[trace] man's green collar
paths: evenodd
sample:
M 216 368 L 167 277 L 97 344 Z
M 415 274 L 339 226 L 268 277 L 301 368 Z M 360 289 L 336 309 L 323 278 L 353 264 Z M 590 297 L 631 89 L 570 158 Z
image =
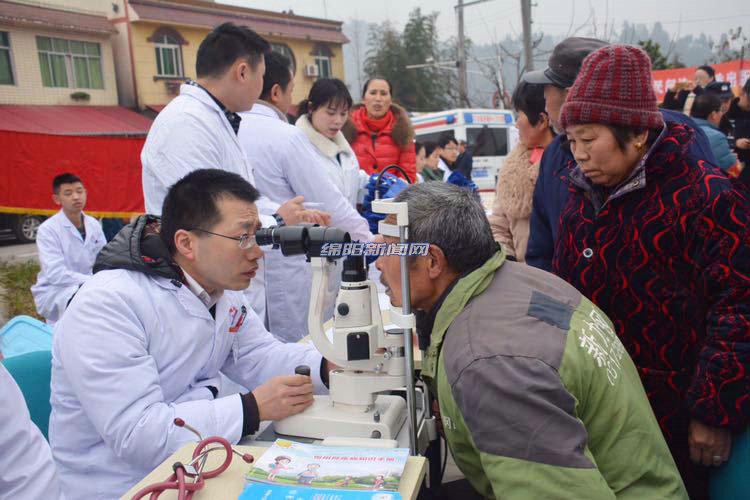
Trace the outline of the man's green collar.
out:
M 491 282 L 497 270 L 505 262 L 506 256 L 504 250 L 500 249 L 480 267 L 459 279 L 443 302 L 436 316 L 432 330 L 430 344 L 422 364 L 422 376 L 431 386 L 434 379 L 439 355 L 446 331 L 455 318 L 463 310 L 470 299 L 484 292 Z

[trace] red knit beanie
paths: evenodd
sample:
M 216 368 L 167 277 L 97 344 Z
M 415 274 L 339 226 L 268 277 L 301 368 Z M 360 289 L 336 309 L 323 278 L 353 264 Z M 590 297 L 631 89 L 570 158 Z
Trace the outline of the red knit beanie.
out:
M 649 57 L 642 49 L 627 45 L 609 45 L 594 51 L 585 58 L 574 84 L 570 89 L 561 111 L 560 122 L 563 128 L 573 125 L 593 123 L 655 129 L 661 128 L 664 123 L 662 116 L 658 109 L 656 97 L 652 87 L 651 64 Z

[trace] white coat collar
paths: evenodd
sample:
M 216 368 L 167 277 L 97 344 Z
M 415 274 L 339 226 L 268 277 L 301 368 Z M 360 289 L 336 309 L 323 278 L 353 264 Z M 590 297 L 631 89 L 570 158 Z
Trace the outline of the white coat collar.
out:
M 184 95 L 193 98 L 212 109 L 215 112 L 219 114 L 226 130 L 229 132 L 237 146 L 242 150 L 242 149 L 236 134 L 224 112 L 207 92 L 207 91 L 200 87 L 194 85 L 182 84 L 180 87 L 180 96 Z
M 284 122 L 289 123 L 286 115 L 273 105 L 265 101 L 259 99 L 254 105 L 250 112 L 250 113 L 277 119 Z
M 187 285 L 175 279 L 170 279 L 165 277 L 152 275 L 148 277 L 158 286 L 175 293 L 176 300 L 180 303 L 186 313 L 194 317 L 215 321 L 223 320 L 226 315 L 227 303 L 226 296 L 223 292 L 217 299 L 216 304 L 216 318 L 214 319 L 211 315 L 207 304 L 200 295 L 187 284 Z M 204 289 L 203 293 L 207 295 Z
M 220 108 L 207 92 L 203 88 L 193 85 L 185 84 L 181 84 L 180 89 L 180 95 L 185 95 L 194 98 L 212 108 L 223 116 L 223 112 Z
M 62 209 L 57 213 L 61 216 L 60 217 L 62 222 L 60 223 L 65 227 L 70 227 L 75 229 L 78 230 L 78 229 L 70 220 L 67 216 Z M 81 212 L 81 219 L 85 227 L 86 220 L 86 217 L 84 213 L 85 212 Z
M 301 115 L 296 122 L 296 126 L 303 131 L 314 146 L 325 156 L 332 159 L 336 157 L 339 153 L 344 153 L 353 157 L 354 153 L 340 130 L 333 140 L 330 139 L 319 132 L 313 127 L 306 115 Z
M 186 272 L 184 268 L 181 268 L 185 278 L 186 284 L 189 290 L 195 294 L 206 306 L 209 309 L 215 305 L 223 295 L 223 291 L 216 291 L 210 294 L 188 273 Z

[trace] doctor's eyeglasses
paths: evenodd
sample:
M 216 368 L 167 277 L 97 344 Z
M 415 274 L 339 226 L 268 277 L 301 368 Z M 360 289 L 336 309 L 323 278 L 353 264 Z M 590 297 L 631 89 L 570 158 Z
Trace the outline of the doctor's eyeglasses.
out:
M 238 241 L 239 248 L 244 250 L 254 248 L 257 244 L 255 234 L 250 234 L 246 233 L 238 237 L 229 236 L 213 232 L 199 228 L 191 228 L 187 231 L 197 231 L 233 240 Z

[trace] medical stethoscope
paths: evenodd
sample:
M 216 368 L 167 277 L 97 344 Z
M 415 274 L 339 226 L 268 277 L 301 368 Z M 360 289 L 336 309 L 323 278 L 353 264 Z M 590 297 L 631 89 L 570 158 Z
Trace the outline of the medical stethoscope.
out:
M 173 463 L 173 473 L 167 480 L 144 487 L 133 496 L 133 500 L 138 500 L 149 495 L 150 500 L 155 500 L 166 490 L 175 489 L 178 493 L 178 500 L 190 500 L 195 492 L 203 488 L 205 479 L 209 479 L 217 476 L 224 472 L 230 465 L 234 454 L 238 455 L 247 463 L 251 463 L 255 460 L 252 454 L 235 451 L 227 440 L 219 436 L 213 436 L 204 439 L 198 431 L 187 424 L 180 418 L 175 418 L 173 422 L 175 426 L 184 428 L 192 432 L 198 437 L 199 441 L 192 455 L 192 460 L 186 464 L 179 462 Z M 224 462 L 214 470 L 203 471 L 209 452 L 224 450 L 226 454 Z M 187 482 L 191 477 L 193 482 Z M 209 447 L 216 444 L 220 446 Z

